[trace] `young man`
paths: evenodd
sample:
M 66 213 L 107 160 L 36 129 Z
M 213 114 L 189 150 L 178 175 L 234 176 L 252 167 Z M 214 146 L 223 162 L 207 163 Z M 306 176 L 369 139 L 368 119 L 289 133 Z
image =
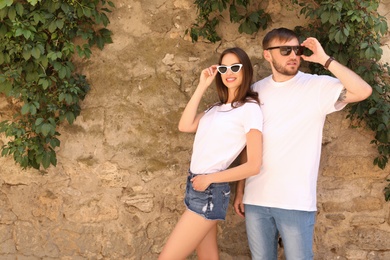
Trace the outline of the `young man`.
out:
M 277 259 L 277 243 L 279 234 L 282 239 L 287 259 L 313 259 L 312 245 L 316 210 L 316 187 L 320 158 L 322 138 L 322 132 L 326 115 L 344 108 L 347 103 L 361 101 L 370 96 L 372 89 L 361 77 L 326 54 L 318 40 L 314 38 L 308 38 L 300 44 L 297 35 L 291 30 L 284 28 L 279 28 L 269 32 L 263 39 L 263 56 L 270 64 L 273 74 L 255 83 L 253 87 L 258 92 L 264 117 L 263 134 L 263 164 L 259 174 L 237 183 L 236 197 L 234 204 L 235 209 L 238 214 L 245 217 L 249 244 L 253 260 L 270 260 Z M 331 72 L 336 78 L 328 76 L 321 76 L 303 73 L 299 69 L 301 58 L 305 61 L 319 63 Z M 314 53 L 310 56 L 303 56 L 303 48 L 308 48 Z

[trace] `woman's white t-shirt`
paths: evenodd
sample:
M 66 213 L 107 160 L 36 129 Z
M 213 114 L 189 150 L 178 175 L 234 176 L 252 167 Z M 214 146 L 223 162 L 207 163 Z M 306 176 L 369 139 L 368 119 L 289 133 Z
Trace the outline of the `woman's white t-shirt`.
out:
M 234 108 L 229 104 L 225 104 L 213 107 L 204 114 L 199 123 L 194 142 L 190 166 L 191 172 L 195 174 L 205 174 L 218 172 L 227 169 L 230 165 L 237 157 L 246 145 L 246 135 L 251 129 L 255 129 L 262 131 L 263 122 L 262 113 L 260 107 L 257 103 L 247 102 L 241 106 Z

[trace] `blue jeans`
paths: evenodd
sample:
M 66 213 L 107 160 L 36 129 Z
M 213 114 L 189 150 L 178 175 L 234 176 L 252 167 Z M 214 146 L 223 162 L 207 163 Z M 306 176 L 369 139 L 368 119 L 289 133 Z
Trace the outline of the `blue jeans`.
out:
M 314 228 L 316 212 L 312 212 L 266 207 L 251 205 L 245 205 L 245 210 L 246 228 L 250 250 L 252 255 L 252 260 L 277 260 L 277 255 L 278 237 L 281 236 L 284 248 L 285 256 L 287 260 L 309 260 L 313 259 L 313 252 L 312 248 Z

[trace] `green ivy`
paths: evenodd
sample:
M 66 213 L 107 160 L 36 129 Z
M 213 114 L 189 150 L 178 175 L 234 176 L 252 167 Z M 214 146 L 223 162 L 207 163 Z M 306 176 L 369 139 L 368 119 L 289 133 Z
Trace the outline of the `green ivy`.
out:
M 270 15 L 266 13 L 261 9 L 249 11 L 250 5 L 250 0 L 237 0 L 233 1 L 227 0 L 216 0 L 212 1 L 196 0 L 195 3 L 197 5 L 198 13 L 197 21 L 193 25 L 190 31 L 186 30 L 186 34 L 189 32 L 193 42 L 197 42 L 200 36 L 214 43 L 221 40 L 221 39 L 217 32 L 217 27 L 219 23 L 219 18 L 223 19 L 222 12 L 229 8 L 230 22 L 236 23 L 240 24 L 238 29 L 240 33 L 252 34 L 260 29 L 266 29 L 271 20 Z
M 390 126 L 389 122 L 390 116 L 390 77 L 389 63 L 379 63 L 383 51 L 380 45 L 381 37 L 387 33 L 388 27 L 385 17 L 378 14 L 379 1 L 356 0 L 352 1 L 343 1 L 316 1 L 321 3 L 317 4 L 311 2 L 303 6 L 300 13 L 317 22 L 309 24 L 307 28 L 297 28 L 298 31 L 304 38 L 310 35 L 318 38 L 323 45 L 326 52 L 333 55 L 338 61 L 355 71 L 373 87 L 373 93 L 369 98 L 364 101 L 349 105 L 349 117 L 352 121 L 353 125 L 359 124 L 359 122 L 364 121 L 370 129 L 376 133 L 375 139 L 371 142 L 377 146 L 378 154 L 373 163 L 382 169 L 387 165 L 390 153 Z M 326 72 L 323 67 L 317 64 L 310 64 L 311 69 L 314 73 L 325 74 Z
M 57 160 L 55 148 L 60 146 L 58 127 L 65 120 L 71 125 L 80 113 L 80 101 L 84 99 L 89 89 L 89 85 L 85 76 L 77 73 L 72 58 L 76 52 L 82 58 L 91 58 L 91 49 L 95 44 L 100 50 L 107 44 L 112 42 L 111 33 L 106 27 L 109 23 L 106 13 L 110 12 L 114 6 L 113 2 L 101 0 L 28 0 L 24 1 L 0 0 L 0 92 L 15 104 L 20 104 L 12 120 L 0 121 L 0 133 L 4 133 L 10 141 L 2 147 L 1 156 L 13 155 L 14 160 L 24 169 L 30 167 L 38 169 L 42 166 L 47 169 L 50 165 L 56 166 Z M 76 39 L 81 42 L 80 46 L 75 44 Z
M 353 70 L 372 86 L 373 92 L 369 98 L 361 102 L 350 104 L 347 117 L 351 119 L 351 125 L 355 127 L 364 122 L 375 134 L 375 138 L 370 142 L 377 147 L 378 154 L 372 163 L 384 170 L 390 158 L 390 67 L 388 63 L 379 62 L 382 56 L 381 40 L 388 30 L 387 20 L 378 13 L 379 0 L 311 0 L 304 1 L 292 0 L 291 5 L 300 7 L 300 14 L 311 20 L 306 27 L 296 27 L 295 30 L 303 39 L 309 36 L 316 37 L 322 44 L 326 52 L 332 55 L 340 62 Z M 250 5 L 250 1 L 218 0 L 212 1 L 195 1 L 198 11 L 197 23 L 193 24 L 190 34 L 194 42 L 198 40 L 198 37 L 202 37 L 212 42 L 220 41 L 221 37 L 217 34 L 217 26 L 221 17 L 221 12 L 230 6 L 230 22 L 241 22 L 239 33 L 253 34 L 260 29 L 266 29 L 271 21 L 270 16 L 262 10 L 252 10 L 254 5 Z M 329 74 L 321 65 L 309 63 L 309 67 L 312 73 L 319 74 Z M 390 188 L 390 183 L 384 191 L 386 200 L 390 200 L 389 192 Z M 236 6 L 240 6 L 241 14 L 238 13 Z M 206 28 L 213 28 L 207 31 Z

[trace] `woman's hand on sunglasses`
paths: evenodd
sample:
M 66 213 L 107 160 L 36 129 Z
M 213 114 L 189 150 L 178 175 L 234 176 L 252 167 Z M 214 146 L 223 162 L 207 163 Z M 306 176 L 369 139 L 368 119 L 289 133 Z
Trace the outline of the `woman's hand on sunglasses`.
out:
M 301 45 L 309 49 L 313 52 L 312 55 L 308 56 L 304 55 L 301 55 L 302 59 L 309 62 L 320 63 L 318 64 L 324 65 L 327 60 L 329 59 L 329 55 L 326 54 L 323 48 L 320 43 L 317 39 L 313 37 L 310 37 L 303 41 Z
M 203 70 L 202 70 L 200 78 L 199 85 L 203 86 L 204 88 L 208 88 L 211 84 L 213 81 L 215 77 L 218 72 L 217 69 L 217 65 L 213 65 L 209 67 Z

